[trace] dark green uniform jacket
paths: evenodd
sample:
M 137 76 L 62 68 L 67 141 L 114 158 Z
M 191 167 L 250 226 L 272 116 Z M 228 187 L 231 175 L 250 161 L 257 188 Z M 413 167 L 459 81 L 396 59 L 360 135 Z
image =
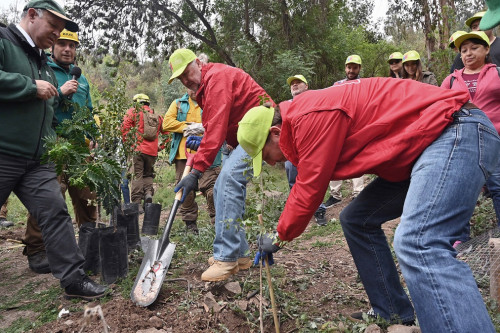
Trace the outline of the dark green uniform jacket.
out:
M 37 91 L 35 80 L 45 80 L 57 87 L 57 83 L 54 73 L 47 63 L 47 58 L 45 54 L 32 47 L 15 25 L 11 25 L 7 28 L 0 28 L 0 153 L 31 159 L 39 159 L 43 152 L 43 137 L 55 134 L 51 126 L 54 116 L 54 106 L 55 98 L 53 97 L 45 101 L 36 97 Z

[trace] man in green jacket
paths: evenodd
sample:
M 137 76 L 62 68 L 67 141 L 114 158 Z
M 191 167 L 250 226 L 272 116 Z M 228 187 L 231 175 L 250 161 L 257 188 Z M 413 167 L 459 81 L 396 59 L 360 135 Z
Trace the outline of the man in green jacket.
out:
M 76 243 L 72 222 L 62 195 L 53 166 L 42 162 L 40 158 L 44 152 L 44 137 L 55 134 L 51 124 L 54 118 L 53 100 L 58 96 L 57 83 L 52 69 L 48 66 L 46 57 L 43 50 L 52 46 L 60 36 L 61 31 L 65 28 L 71 31 L 78 31 L 78 26 L 67 17 L 63 9 L 53 0 L 31 0 L 24 8 L 19 24 L 0 29 L 0 202 L 4 202 L 11 192 L 15 193 L 28 210 L 37 220 L 41 229 L 48 259 L 52 273 L 60 281 L 67 298 L 95 299 L 103 296 L 107 288 L 97 284 L 88 277 L 83 270 L 84 258 Z
M 56 124 L 58 125 L 66 119 L 71 120 L 75 112 L 81 112 L 79 108 L 87 108 L 92 111 L 92 104 L 90 94 L 90 86 L 85 76 L 72 77 L 77 46 L 79 42 L 77 33 L 64 29 L 56 43 L 52 47 L 52 56 L 48 59 L 48 64 L 54 71 L 58 84 L 56 100 L 58 105 L 55 111 Z M 71 198 L 78 227 L 87 222 L 97 222 L 97 208 L 94 204 L 97 198 L 96 193 L 91 191 L 88 187 L 81 188 L 70 185 L 66 176 L 62 174 L 57 177 L 64 197 L 67 190 Z M 26 246 L 24 254 L 27 255 L 30 269 L 38 274 L 50 273 L 50 267 L 46 259 L 45 248 L 40 228 L 33 216 L 29 214 L 24 242 Z M 91 149 L 94 143 L 89 140 L 89 145 Z M 89 121 L 95 122 L 91 115 Z M 82 145 L 84 139 L 82 136 Z

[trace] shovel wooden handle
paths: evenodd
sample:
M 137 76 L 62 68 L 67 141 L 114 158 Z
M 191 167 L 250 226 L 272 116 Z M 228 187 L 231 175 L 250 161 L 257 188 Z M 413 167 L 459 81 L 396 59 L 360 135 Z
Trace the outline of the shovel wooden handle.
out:
M 188 148 L 186 147 L 185 153 L 187 157 L 187 161 L 181 179 L 188 175 L 190 172 L 192 168 L 192 165 L 195 153 L 190 153 L 188 152 Z M 183 189 L 180 189 L 176 194 L 174 199 L 180 201 L 182 197 L 183 191 Z
M 186 167 L 184 169 L 181 179 L 188 175 L 190 172 L 192 168 L 190 165 L 186 165 Z M 174 199 L 180 201 L 182 197 L 183 191 L 182 187 L 176 194 Z

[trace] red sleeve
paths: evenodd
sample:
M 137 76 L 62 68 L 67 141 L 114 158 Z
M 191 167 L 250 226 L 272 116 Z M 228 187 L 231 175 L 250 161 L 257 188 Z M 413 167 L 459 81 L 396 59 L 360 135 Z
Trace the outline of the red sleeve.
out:
M 452 75 L 453 74 L 451 74 L 447 76 L 443 81 L 440 87 L 442 88 L 449 89 L 450 89 L 450 82 Z
M 304 231 L 313 215 L 323 200 L 341 151 L 350 125 L 350 118 L 341 110 L 312 112 L 303 116 L 292 124 L 293 140 L 298 156 L 297 174 L 296 182 L 291 191 L 279 221 L 277 229 L 280 239 L 289 241 L 297 237 Z
M 194 159 L 193 168 L 203 172 L 212 165 L 219 150 L 225 140 L 228 126 L 229 116 L 233 102 L 233 88 L 231 78 L 219 76 L 218 78 L 212 77 L 209 85 L 205 86 L 204 96 L 202 122 L 205 129 L 204 135 Z
M 123 121 L 121 131 L 122 129 L 122 137 L 124 142 L 126 141 L 126 137 L 131 128 L 135 126 L 135 118 L 132 111 L 134 109 L 129 109 L 125 115 Z

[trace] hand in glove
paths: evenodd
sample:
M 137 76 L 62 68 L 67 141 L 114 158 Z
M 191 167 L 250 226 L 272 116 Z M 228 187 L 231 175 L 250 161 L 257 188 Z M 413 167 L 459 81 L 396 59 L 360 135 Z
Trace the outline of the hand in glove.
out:
M 271 253 L 269 253 L 258 251 L 255 256 L 253 264 L 255 266 L 259 265 L 259 262 L 262 261 L 262 264 L 264 267 L 266 262 L 265 259 L 267 256 L 269 266 L 273 265 L 274 263 L 273 254 Z
M 203 137 L 197 136 L 189 136 L 186 141 L 186 147 L 192 150 L 198 150 L 200 143 Z
M 183 129 L 183 136 L 186 137 L 193 135 L 200 135 L 204 134 L 205 129 L 201 123 L 188 123 L 188 125 L 187 127 Z
M 261 259 L 264 263 L 267 257 L 269 265 L 274 265 L 273 254 L 282 248 L 276 244 L 280 241 L 276 233 L 267 233 L 262 235 L 258 239 L 258 244 L 259 250 L 256 255 L 254 261 L 254 265 L 257 265 Z
M 198 179 L 201 177 L 202 173 L 196 169 L 192 169 L 190 173 L 183 178 L 181 180 L 176 186 L 174 189 L 174 192 L 178 192 L 181 188 L 183 189 L 183 193 L 180 202 L 183 203 L 188 194 L 192 191 L 198 189 Z

